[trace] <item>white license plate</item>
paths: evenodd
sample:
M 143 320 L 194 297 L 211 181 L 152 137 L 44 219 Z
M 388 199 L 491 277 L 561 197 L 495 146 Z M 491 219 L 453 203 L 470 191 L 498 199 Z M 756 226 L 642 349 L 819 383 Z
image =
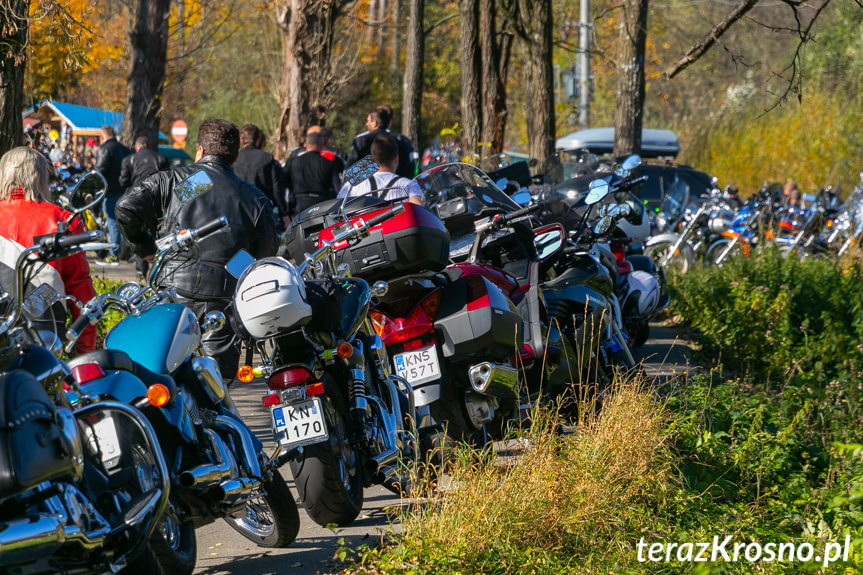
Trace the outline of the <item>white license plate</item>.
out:
M 320 442 L 328 438 L 328 431 L 326 427 L 320 400 L 315 398 L 299 403 L 272 407 L 273 424 L 277 438 L 281 444 L 290 447 Z
M 395 355 L 393 358 L 396 373 L 407 380 L 410 384 L 417 384 L 435 380 L 440 378 L 440 369 L 436 350 L 436 346 L 433 344 L 424 348 Z
M 106 416 L 94 424 L 91 425 L 86 428 L 86 436 L 94 453 L 97 449 L 101 450 L 101 458 L 103 463 L 107 469 L 111 469 L 118 464 L 121 453 L 117 431 L 112 417 Z

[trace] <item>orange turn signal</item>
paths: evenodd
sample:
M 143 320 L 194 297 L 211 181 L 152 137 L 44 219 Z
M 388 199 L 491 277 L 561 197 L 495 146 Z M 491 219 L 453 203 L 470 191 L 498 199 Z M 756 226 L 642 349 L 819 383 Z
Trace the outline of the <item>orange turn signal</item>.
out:
M 252 366 L 244 365 L 239 367 L 237 371 L 237 379 L 243 383 L 251 382 L 254 378 L 254 370 Z
M 167 404 L 170 399 L 170 390 L 163 384 L 157 383 L 150 386 L 147 391 L 147 399 L 151 406 L 157 407 L 161 407 Z
M 352 356 L 353 352 L 353 348 L 351 344 L 347 342 L 340 342 L 337 347 L 337 354 L 341 359 L 346 359 Z
M 371 321 L 373 328 L 375 332 L 379 337 L 383 337 L 385 329 L 386 323 L 386 316 L 378 310 L 374 310 L 369 312 L 369 317 Z

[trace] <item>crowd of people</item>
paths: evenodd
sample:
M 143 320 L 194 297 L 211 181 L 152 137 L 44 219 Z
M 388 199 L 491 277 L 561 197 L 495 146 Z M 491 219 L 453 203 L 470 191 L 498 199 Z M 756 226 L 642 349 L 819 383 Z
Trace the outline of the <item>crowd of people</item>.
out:
M 100 141 L 89 168 L 105 177 L 107 188 L 103 204 L 105 228 L 112 248 L 97 259 L 98 265 L 118 265 L 119 260 L 135 257 L 138 273 L 144 278 L 156 252 L 155 240 L 174 230 L 173 215 L 181 201 L 174 193 L 176 185 L 196 171 L 204 170 L 214 185 L 202 200 L 182 211 L 182 227 L 195 228 L 225 214 L 230 229 L 207 239 L 195 260 L 184 262 L 166 274 L 179 299 L 202 320 L 208 311 L 228 309 L 236 281 L 225 271 L 225 265 L 240 248 L 259 258 L 277 255 L 279 235 L 299 213 L 317 202 L 389 188 L 405 190 L 396 194 L 422 206 L 424 194 L 412 179 L 418 167 L 413 145 L 407 138 L 390 130 L 394 116 L 390 106 L 378 106 L 368 113 L 365 132 L 356 136 L 347 155 L 334 147 L 333 131 L 327 126 L 308 126 L 303 143 L 291 152 L 282 164 L 266 151 L 266 139 L 260 128 L 250 123 L 240 128 L 227 120 L 205 119 L 198 128 L 194 164 L 172 167 L 145 135 L 137 137 L 131 150 L 120 142 L 111 126 L 102 127 Z M 69 218 L 70 214 L 51 203 L 49 184 L 62 151 L 60 144 L 47 148 L 31 145 L 7 151 L 0 161 L 0 262 L 7 264 L 40 234 L 57 232 L 59 222 Z M 80 253 L 52 262 L 56 286 L 84 302 L 95 295 L 87 259 Z M 239 343 L 228 321 L 222 328 L 207 333 L 203 339 L 204 350 L 217 360 L 228 383 L 239 361 Z M 380 169 L 355 187 L 342 181 L 345 168 L 368 155 L 373 156 Z M 78 352 L 93 350 L 95 333 L 91 326 L 78 341 Z M 82 230 L 81 222 L 75 222 L 70 230 Z M 70 305 L 73 317 L 78 311 Z

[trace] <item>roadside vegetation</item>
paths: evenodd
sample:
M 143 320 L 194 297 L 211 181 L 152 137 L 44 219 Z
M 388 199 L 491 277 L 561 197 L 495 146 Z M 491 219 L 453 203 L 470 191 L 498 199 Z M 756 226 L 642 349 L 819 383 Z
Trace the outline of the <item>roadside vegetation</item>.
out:
M 428 491 L 401 514 L 402 532 L 389 535 L 383 545 L 344 551 L 353 573 L 858 573 L 863 566 L 863 415 L 859 406 L 863 387 L 863 301 L 860 265 L 788 260 L 769 253 L 716 268 L 697 269 L 672 281 L 674 311 L 680 321 L 698 329 L 702 351 L 698 363 L 709 368 L 698 375 L 683 374 L 660 389 L 637 379 L 623 380 L 598 416 L 585 416 L 573 434 L 559 435 L 553 411 L 534 414 L 534 425 L 519 432 L 520 457 L 505 463 L 464 448 L 452 469 L 448 488 Z M 638 542 L 701 542 L 731 536 L 735 542 L 811 542 L 819 553 L 827 541 L 843 542 L 847 533 L 854 544 L 848 561 L 825 569 L 817 562 L 638 562 Z

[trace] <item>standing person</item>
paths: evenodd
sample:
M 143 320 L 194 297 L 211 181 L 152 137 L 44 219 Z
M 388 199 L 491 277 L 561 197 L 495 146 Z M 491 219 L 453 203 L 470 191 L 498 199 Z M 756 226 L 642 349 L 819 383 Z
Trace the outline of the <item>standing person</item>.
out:
M 240 141 L 243 147 L 239 152 L 233 168 L 237 176 L 261 190 L 277 210 L 284 226 L 288 225 L 288 210 L 284 198 L 282 184 L 282 170 L 271 154 L 261 149 L 264 141 L 264 137 L 260 129 L 252 124 L 244 125 L 240 134 Z
M 71 214 L 51 202 L 50 178 L 54 171 L 49 159 L 37 151 L 22 145 L 9 151 L 0 158 L 0 236 L 5 241 L 0 241 L 0 250 L 5 267 L 14 269 L 17 256 L 24 249 L 33 245 L 35 236 L 57 233 L 59 222 L 68 220 Z M 96 296 L 91 277 L 89 265 L 83 251 L 52 262 L 35 277 L 41 282 L 46 280 L 57 292 L 75 296 L 79 301 L 86 302 Z M 94 350 L 96 335 L 95 326 L 88 326 L 78 339 L 75 348 L 79 354 Z M 71 234 L 85 233 L 85 229 L 80 221 L 76 219 L 68 226 Z M 74 320 L 81 314 L 76 306 L 69 306 Z M 3 283 L 10 286 L 8 277 L 3 277 Z M 64 316 L 61 320 L 61 325 L 66 322 Z M 62 337 L 65 328 L 59 332 Z
M 347 166 L 348 167 L 371 153 L 371 145 L 377 135 L 381 133 L 385 133 L 389 118 L 384 116 L 386 112 L 379 108 L 376 108 L 367 115 L 365 126 L 366 124 L 367 131 L 357 135 L 352 143 L 348 156 Z
M 342 160 L 343 164 L 346 164 L 347 156 L 343 150 L 335 147 L 334 134 L 332 128 L 325 126 L 322 129 L 324 141 L 324 148 L 321 154 L 330 159 L 333 157 L 337 157 Z
M 198 170 L 204 171 L 213 183 L 210 189 L 187 204 L 179 216 L 179 223 L 185 228 L 196 228 L 221 216 L 226 216 L 230 227 L 208 237 L 200 243 L 195 257 L 175 260 L 165 266 L 164 284 L 175 287 L 180 301 L 192 309 L 201 321 L 208 311 L 227 311 L 237 282 L 225 269 L 225 265 L 239 249 L 244 249 L 257 258 L 275 256 L 278 245 L 276 221 L 270 202 L 261 191 L 237 176 L 231 167 L 238 155 L 240 142 L 239 130 L 232 122 L 216 119 L 208 119 L 202 122 L 198 130 L 195 163 L 156 173 L 130 189 L 117 205 L 117 216 L 120 227 L 138 256 L 151 259 L 156 252 L 154 239 L 168 235 L 176 229 L 173 216 L 182 202 L 174 193 L 176 185 Z M 217 360 L 225 383 L 230 384 L 235 376 L 240 355 L 239 342 L 228 321 L 221 329 L 204 334 L 202 339 L 205 352 Z
M 162 170 L 167 170 L 170 166 L 166 158 L 149 147 L 149 140 L 147 136 L 138 136 L 134 144 L 134 153 L 124 158 L 121 165 L 120 183 L 125 190 L 141 182 L 152 174 Z M 149 268 L 149 262 L 139 257 L 135 256 L 136 271 L 142 278 L 146 278 Z
M 344 165 L 340 158 L 334 155 L 329 159 L 322 154 L 324 142 L 322 131 L 312 129 L 321 127 L 312 126 L 305 136 L 304 153 L 288 159 L 285 165 L 285 182 L 288 191 L 290 204 L 289 211 L 292 217 L 314 204 L 336 197 L 336 193 L 340 185 L 340 174 L 344 169 Z
M 123 159 L 131 154 L 130 150 L 116 139 L 113 127 L 107 125 L 102 127 L 100 136 L 101 144 L 97 153 L 94 169 L 99 172 L 106 179 L 108 186 L 103 203 L 103 209 L 109 242 L 115 245 L 104 258 L 96 261 L 97 265 L 118 265 L 118 259 L 122 239 L 115 216 L 115 206 L 125 190 L 119 181 Z
M 396 172 L 399 160 L 397 144 L 392 136 L 384 132 L 376 135 L 371 145 L 371 154 L 380 167 L 373 175 L 354 186 L 347 181 L 339 192 L 338 197 L 367 195 L 372 192 L 386 188 L 401 188 L 401 190 L 390 190 L 385 194 L 384 199 L 389 200 L 404 199 L 406 193 L 409 202 L 424 206 L 424 195 L 419 185 L 411 179 L 398 176 Z
M 387 105 L 382 105 L 377 108 L 385 113 L 381 116 L 387 120 L 386 131 L 392 135 L 398 145 L 399 163 L 397 171 L 398 175 L 412 180 L 417 175 L 417 165 L 418 155 L 412 142 L 405 136 L 399 133 L 392 132 L 391 129 L 395 119 L 393 111 L 391 107 Z

